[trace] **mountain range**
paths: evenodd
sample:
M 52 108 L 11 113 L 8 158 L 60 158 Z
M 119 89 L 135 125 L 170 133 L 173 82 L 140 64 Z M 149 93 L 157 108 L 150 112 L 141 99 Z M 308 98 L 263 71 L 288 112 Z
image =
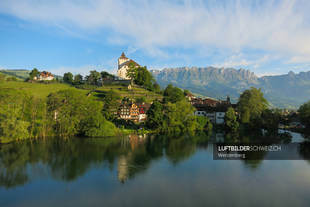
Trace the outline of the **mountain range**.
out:
M 223 99 L 229 96 L 233 102 L 237 102 L 239 96 L 243 91 L 252 87 L 261 88 L 266 98 L 273 107 L 286 108 L 297 108 L 305 102 L 310 100 L 310 72 L 301 72 L 297 74 L 293 72 L 281 75 L 259 77 L 249 70 L 242 69 L 207 67 L 181 67 L 179 68 L 166 68 L 162 70 L 153 70 L 151 71 L 156 80 L 162 87 L 166 87 L 170 83 L 178 87 L 192 91 L 192 92 L 200 95 L 219 99 Z

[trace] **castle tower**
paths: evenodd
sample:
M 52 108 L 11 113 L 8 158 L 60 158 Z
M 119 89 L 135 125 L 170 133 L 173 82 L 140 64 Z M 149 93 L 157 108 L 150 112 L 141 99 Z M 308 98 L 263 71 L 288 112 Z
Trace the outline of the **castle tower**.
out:
M 130 60 L 129 59 L 129 58 L 126 57 L 123 51 L 121 55 L 118 59 L 118 69 L 120 69 L 120 66 L 124 63 Z
M 122 78 L 123 79 L 127 80 L 131 79 L 127 76 L 127 72 L 129 68 L 130 64 L 134 64 L 135 67 L 139 67 L 140 65 L 134 61 L 130 59 L 125 56 L 124 51 L 118 59 L 118 69 L 117 73 L 118 77 Z

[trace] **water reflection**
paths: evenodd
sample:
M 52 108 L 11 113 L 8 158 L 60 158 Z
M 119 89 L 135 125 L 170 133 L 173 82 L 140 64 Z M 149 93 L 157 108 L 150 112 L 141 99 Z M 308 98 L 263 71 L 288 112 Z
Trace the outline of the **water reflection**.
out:
M 227 134 L 225 137 L 223 134 L 214 134 L 211 136 L 202 134 L 194 137 L 186 136 L 174 138 L 161 136 L 131 135 L 129 137 L 115 138 L 117 137 L 91 139 L 77 138 L 65 140 L 56 138 L 43 140 L 27 141 L 0 146 L 0 186 L 7 188 L 12 188 L 18 186 L 22 186 L 38 178 L 45 177 L 60 181 L 72 182 L 86 174 L 89 171 L 98 167 L 103 166 L 112 172 L 117 174 L 117 178 L 120 183 L 124 183 L 138 175 L 147 171 L 156 160 L 167 159 L 172 165 L 176 166 L 196 154 L 198 149 L 206 151 L 212 151 L 212 147 L 209 147 L 211 141 L 228 142 L 243 142 L 256 139 L 252 137 L 243 137 L 238 139 L 236 135 Z M 245 166 L 254 170 L 260 166 L 266 154 L 265 152 L 257 152 L 259 159 L 247 161 L 242 161 Z M 308 141 L 300 144 L 298 153 L 306 159 L 310 159 L 310 147 Z M 288 142 L 289 138 L 277 137 L 271 138 L 266 136 L 264 142 L 280 143 Z

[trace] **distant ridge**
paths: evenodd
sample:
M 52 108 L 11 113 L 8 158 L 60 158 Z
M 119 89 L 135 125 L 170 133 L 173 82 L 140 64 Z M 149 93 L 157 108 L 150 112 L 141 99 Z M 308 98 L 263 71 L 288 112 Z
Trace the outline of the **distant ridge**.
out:
M 21 79 L 25 79 L 29 77 L 29 75 L 30 71 L 26 69 L 0 69 L 0 72 L 4 74 L 11 75 L 9 76 L 14 76 Z
M 0 72 L 4 74 L 12 76 L 25 80 L 29 77 L 29 74 L 31 71 L 27 69 L 0 69 Z M 55 78 L 62 79 L 62 76 L 56 75 L 54 75 Z
M 180 67 L 176 68 L 166 68 L 162 70 L 153 70 L 151 71 L 158 83 L 163 87 L 164 87 L 170 83 L 181 88 L 187 89 L 199 94 L 215 98 L 222 99 L 229 95 L 231 96 L 232 100 L 236 102 L 241 92 L 253 86 L 254 87 L 261 88 L 269 102 L 274 106 L 284 108 L 297 108 L 301 104 L 309 100 L 310 100 L 310 72 L 301 72 L 297 74 L 290 72 L 287 74 L 271 76 L 265 76 L 259 77 L 249 70 L 229 68 L 203 67 Z

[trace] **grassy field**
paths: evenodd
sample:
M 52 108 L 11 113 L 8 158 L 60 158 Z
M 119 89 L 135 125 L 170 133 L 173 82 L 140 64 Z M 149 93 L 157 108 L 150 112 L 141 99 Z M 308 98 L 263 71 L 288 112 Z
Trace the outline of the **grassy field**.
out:
M 78 90 L 71 86 L 66 84 L 58 83 L 52 83 L 48 84 L 40 83 L 32 83 L 20 81 L 1 81 L 0 84 L 0 90 L 5 88 L 9 88 L 21 90 L 25 91 L 29 93 L 35 97 L 40 98 L 46 98 L 50 93 L 55 92 L 60 90 L 71 89 Z M 87 92 L 89 91 L 85 91 L 85 95 Z
M 162 96 L 153 92 L 148 91 L 142 88 L 134 87 L 130 90 L 127 87 L 123 86 L 116 85 L 99 87 L 94 91 L 89 90 L 77 89 L 74 87 L 67 84 L 59 83 L 51 83 L 47 84 L 41 83 L 34 83 L 19 81 L 0 81 L 0 90 L 6 88 L 11 88 L 25 91 L 31 94 L 35 97 L 40 98 L 46 98 L 50 93 L 60 91 L 60 90 L 71 89 L 80 91 L 86 94 L 91 94 L 90 97 L 96 100 L 99 100 L 103 98 L 105 93 L 111 90 L 115 91 L 120 97 L 127 97 L 133 99 L 135 99 L 142 96 L 146 97 L 146 102 L 150 103 L 151 102 L 156 99 L 162 100 Z
M 162 98 L 162 96 L 153 92 L 149 91 L 139 87 L 133 87 L 133 88 L 129 90 L 126 86 L 112 85 L 110 86 L 103 86 L 96 89 L 92 94 L 92 96 L 100 98 L 101 97 L 107 92 L 111 90 L 115 91 L 120 97 L 127 97 L 131 99 L 135 99 L 139 97 L 145 97 L 147 103 L 150 103 L 156 99 L 161 100 Z

